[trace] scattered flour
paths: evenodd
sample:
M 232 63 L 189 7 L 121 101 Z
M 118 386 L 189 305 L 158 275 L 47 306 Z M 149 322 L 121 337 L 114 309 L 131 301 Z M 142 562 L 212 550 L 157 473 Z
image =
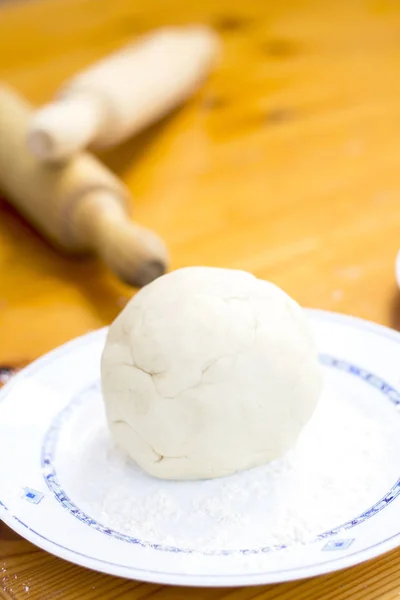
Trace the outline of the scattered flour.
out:
M 397 461 L 390 461 L 386 470 L 381 468 L 387 457 L 396 452 L 400 455 L 400 445 L 398 433 L 399 423 L 396 410 L 383 400 L 382 410 L 389 411 L 384 420 L 374 418 L 360 408 L 361 404 L 330 392 L 324 394 L 314 417 L 303 433 L 296 447 L 284 457 L 267 465 L 225 478 L 206 481 L 186 482 L 161 481 L 150 477 L 133 464 L 110 442 L 103 416 L 87 438 L 74 471 L 60 467 L 58 471 L 72 500 L 89 515 L 108 527 L 146 542 L 190 548 L 205 552 L 213 552 L 305 543 L 324 531 L 342 525 L 374 504 L 388 491 L 398 477 Z

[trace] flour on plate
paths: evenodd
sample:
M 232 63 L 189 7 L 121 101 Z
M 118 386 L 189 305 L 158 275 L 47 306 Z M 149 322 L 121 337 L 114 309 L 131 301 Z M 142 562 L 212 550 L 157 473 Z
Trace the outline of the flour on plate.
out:
M 256 549 L 262 547 L 306 543 L 325 531 L 343 524 L 378 501 L 376 490 L 388 491 L 398 475 L 380 468 L 390 450 L 390 440 L 398 434 L 398 413 L 393 409 L 393 419 L 386 417 L 387 429 L 359 409 L 356 403 L 331 393 L 325 393 L 311 422 L 304 431 L 296 447 L 284 457 L 265 466 L 224 478 L 206 481 L 186 482 L 163 481 L 152 478 L 128 461 L 122 453 L 112 445 L 103 418 L 99 418 L 99 425 L 87 443 L 80 461 L 67 487 L 71 499 L 90 516 L 109 528 L 146 542 L 210 552 L 224 550 Z

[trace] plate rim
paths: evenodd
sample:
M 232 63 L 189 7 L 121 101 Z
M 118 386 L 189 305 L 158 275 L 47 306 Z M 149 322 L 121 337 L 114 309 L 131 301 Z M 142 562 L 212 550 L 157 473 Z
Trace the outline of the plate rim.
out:
M 143 582 L 163 585 L 188 586 L 203 588 L 227 587 L 231 588 L 247 586 L 269 585 L 312 578 L 352 567 L 387 553 L 400 546 L 400 532 L 399 532 L 367 549 L 333 559 L 323 564 L 312 565 L 293 569 L 263 572 L 255 574 L 225 575 L 196 575 L 184 573 L 169 573 L 154 571 L 148 569 L 142 570 L 132 567 L 120 565 L 99 559 L 95 559 L 68 549 L 55 542 L 49 541 L 13 516 L 14 522 L 11 526 L 6 518 L 1 517 L 4 523 L 25 539 L 41 549 L 70 563 L 96 571 L 111 575 Z M 356 557 L 349 563 L 348 558 Z M 0 504 L 0 514 L 4 506 Z
M 81 554 L 44 537 L 10 513 L 0 499 L 0 519 L 22 537 L 44 550 L 74 564 L 112 575 L 158 584 L 204 587 L 237 587 L 247 585 L 263 585 L 296 580 L 318 576 L 351 567 L 386 553 L 400 545 L 400 531 L 370 547 L 344 556 L 332 559 L 323 564 L 309 565 L 285 571 L 272 571 L 257 573 L 225 575 L 196 575 L 185 573 L 167 573 L 146 569 L 142 570 L 135 567 L 120 565 Z M 63 355 L 69 346 L 79 346 L 89 338 L 96 338 L 106 334 L 108 327 L 103 327 L 68 341 L 35 360 L 10 380 L 0 391 L 0 405 L 9 394 L 14 386 L 58 356 Z M 307 308 L 305 312 L 315 319 L 341 323 L 353 328 L 374 333 L 400 344 L 400 333 L 386 326 L 353 316 L 319 309 Z

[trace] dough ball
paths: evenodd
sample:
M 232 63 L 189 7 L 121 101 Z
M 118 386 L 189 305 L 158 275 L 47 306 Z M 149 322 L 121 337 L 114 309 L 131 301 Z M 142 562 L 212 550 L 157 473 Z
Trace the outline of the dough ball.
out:
M 321 389 L 321 379 L 314 342 L 305 316 L 298 304 L 274 284 L 260 280 L 246 272 L 224 269 L 197 267 L 181 269 L 157 279 L 139 292 L 127 305 L 110 327 L 102 359 L 102 387 L 110 429 L 119 446 L 148 473 L 165 479 L 197 479 L 223 476 L 268 462 L 280 456 L 293 445 L 315 409 Z

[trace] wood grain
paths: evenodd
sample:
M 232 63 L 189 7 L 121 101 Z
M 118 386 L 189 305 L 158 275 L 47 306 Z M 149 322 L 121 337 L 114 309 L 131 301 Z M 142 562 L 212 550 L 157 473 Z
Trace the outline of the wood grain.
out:
M 164 236 L 173 256 L 173 267 L 200 264 L 245 268 L 284 287 L 303 304 L 352 314 L 400 328 L 400 297 L 394 278 L 394 261 L 400 242 L 400 8 L 398 0 L 283 0 L 247 0 L 234 9 L 231 0 L 153 0 L 147 3 L 124 0 L 42 0 L 27 4 L 6 4 L 0 10 L 0 76 L 34 102 L 47 101 L 64 79 L 102 55 L 155 26 L 198 21 L 214 25 L 224 38 L 224 54 L 218 69 L 198 96 L 169 118 L 102 158 L 128 185 L 135 196 L 135 218 Z M 132 293 L 94 260 L 76 261 L 57 254 L 2 201 L 0 211 L 0 366 L 20 366 L 68 339 L 111 322 Z M 185 598 L 219 600 L 392 600 L 400 598 L 400 551 L 396 551 L 371 562 L 337 574 L 284 585 L 236 590 L 190 590 L 146 585 L 105 576 L 69 564 L 44 553 L 0 525 L 0 599 L 106 600 L 155 598 L 180 600 Z

